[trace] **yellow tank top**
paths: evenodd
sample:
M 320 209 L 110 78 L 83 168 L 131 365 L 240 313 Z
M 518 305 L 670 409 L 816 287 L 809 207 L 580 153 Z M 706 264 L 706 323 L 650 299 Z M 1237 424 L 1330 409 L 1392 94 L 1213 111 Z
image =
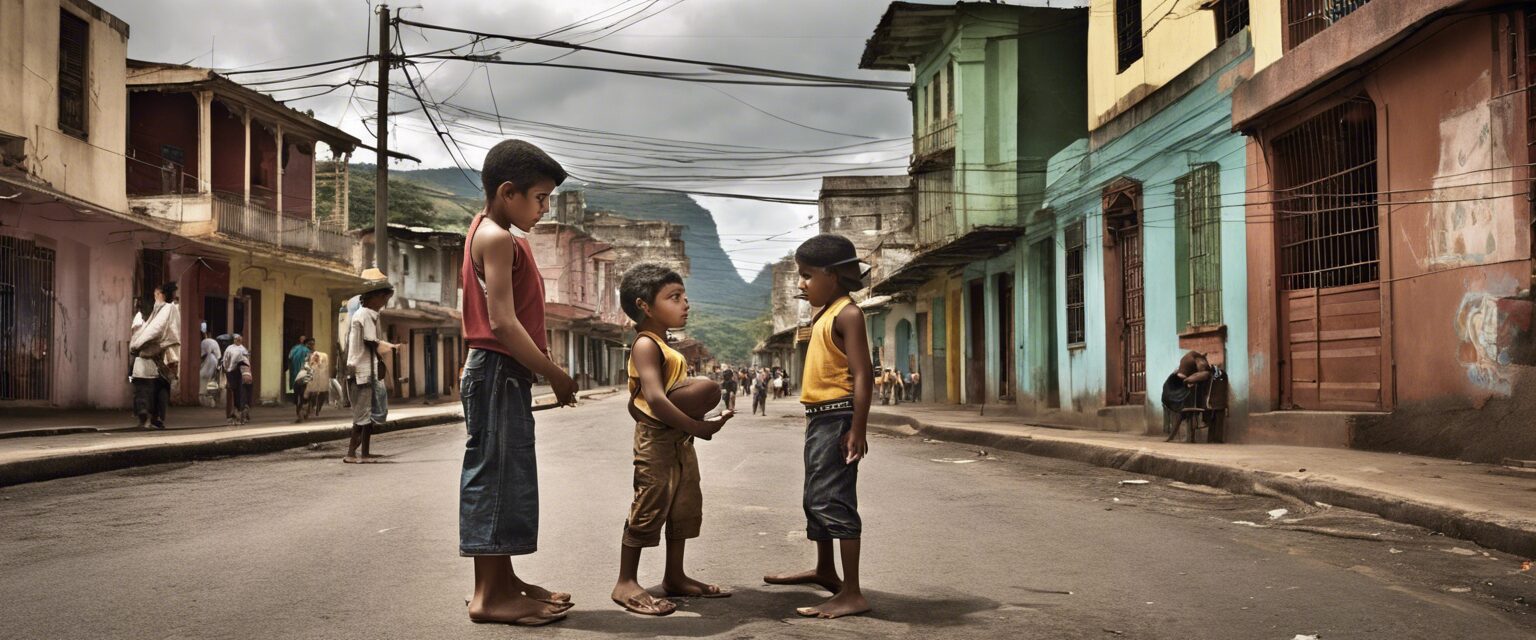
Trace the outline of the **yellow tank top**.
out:
M 836 346 L 834 339 L 834 324 L 836 316 L 853 300 L 845 296 L 830 303 L 817 318 L 812 327 L 802 378 L 801 402 L 805 405 L 816 405 L 830 401 L 851 398 L 853 394 L 853 382 L 846 353 Z
M 641 337 L 650 337 L 661 349 L 663 356 L 663 375 L 666 382 L 666 392 L 670 393 L 687 375 L 687 363 L 683 354 L 669 346 L 665 340 L 651 332 L 640 332 L 636 342 Z M 635 406 L 639 411 L 652 418 L 656 418 L 643 394 L 638 393 L 640 382 L 632 350 L 627 369 L 629 378 L 628 385 Z

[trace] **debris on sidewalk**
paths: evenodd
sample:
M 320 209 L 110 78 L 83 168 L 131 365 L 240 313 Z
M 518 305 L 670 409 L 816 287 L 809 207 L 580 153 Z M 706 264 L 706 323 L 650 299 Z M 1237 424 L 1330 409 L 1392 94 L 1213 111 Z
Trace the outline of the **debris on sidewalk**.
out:
M 1279 508 L 1267 512 L 1269 519 L 1274 520 L 1280 519 L 1289 513 L 1289 509 Z
M 1459 547 L 1445 548 L 1443 550 L 1449 553 L 1465 556 L 1477 556 L 1477 551 Z
M 1320 635 L 1314 634 L 1296 634 L 1292 640 L 1320 640 Z
M 1119 481 L 1119 485 L 1146 485 L 1150 482 L 1146 480 L 1135 479 L 1133 480 L 1123 480 Z

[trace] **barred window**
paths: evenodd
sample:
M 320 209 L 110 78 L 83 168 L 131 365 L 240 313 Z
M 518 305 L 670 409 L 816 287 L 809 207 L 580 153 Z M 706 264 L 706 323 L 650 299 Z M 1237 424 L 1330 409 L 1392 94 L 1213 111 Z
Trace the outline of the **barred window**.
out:
M 1213 162 L 1194 166 L 1190 172 L 1175 181 L 1175 207 L 1179 260 L 1178 271 L 1179 323 L 1181 327 L 1215 326 L 1222 323 L 1221 262 L 1219 166 Z
M 65 133 L 83 139 L 87 136 L 86 91 L 88 56 L 89 26 L 86 21 L 66 11 L 60 11 L 58 85 L 59 129 Z
M 1115 0 L 1115 17 L 1118 72 L 1123 72 L 1143 57 L 1142 8 L 1140 0 Z
M 1371 1 L 1369 0 L 1288 0 L 1285 9 L 1288 41 L 1286 48 L 1291 49 L 1321 32 Z
M 1249 0 L 1218 0 L 1213 6 L 1217 29 L 1218 41 L 1223 42 L 1233 37 L 1249 26 Z
M 1084 224 L 1080 221 L 1070 226 L 1065 230 L 1066 308 L 1067 341 L 1070 346 L 1085 344 L 1086 333 L 1085 322 L 1084 267 Z

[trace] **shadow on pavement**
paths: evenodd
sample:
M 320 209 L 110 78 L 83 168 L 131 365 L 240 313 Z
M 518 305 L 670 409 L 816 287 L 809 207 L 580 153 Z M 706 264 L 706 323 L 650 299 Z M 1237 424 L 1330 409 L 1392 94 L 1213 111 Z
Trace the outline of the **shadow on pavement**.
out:
M 789 625 L 841 625 L 856 619 L 820 620 L 801 618 L 795 614 L 795 608 L 817 604 L 829 597 L 824 591 L 792 588 L 769 590 L 755 588 L 737 589 L 733 597 L 721 599 L 678 599 L 680 606 L 677 613 L 662 618 L 649 618 L 626 612 L 611 604 L 578 606 L 559 627 L 567 629 L 636 637 L 677 636 L 690 637 L 707 637 L 725 634 L 739 627 L 762 621 L 776 621 Z M 964 624 L 966 616 L 979 612 L 1000 609 L 1003 603 L 983 598 L 924 598 L 867 589 L 866 594 L 874 608 L 873 612 L 860 617 L 920 627 L 949 627 Z

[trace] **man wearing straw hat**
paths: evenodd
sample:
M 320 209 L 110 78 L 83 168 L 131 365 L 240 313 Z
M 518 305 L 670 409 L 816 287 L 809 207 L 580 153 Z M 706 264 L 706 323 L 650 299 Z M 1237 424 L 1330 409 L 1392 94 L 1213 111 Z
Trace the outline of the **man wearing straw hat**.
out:
M 367 463 L 382 457 L 370 453 L 369 446 L 373 429 L 383 425 L 387 419 L 387 392 L 383 379 L 386 370 L 381 356 L 396 346 L 384 340 L 379 312 L 394 293 L 393 286 L 378 268 L 368 268 L 361 276 L 366 282 L 359 294 L 361 305 L 350 317 L 348 335 L 347 364 L 351 373 L 348 382 L 352 403 L 352 432 L 347 453 L 343 460 L 347 463 Z

